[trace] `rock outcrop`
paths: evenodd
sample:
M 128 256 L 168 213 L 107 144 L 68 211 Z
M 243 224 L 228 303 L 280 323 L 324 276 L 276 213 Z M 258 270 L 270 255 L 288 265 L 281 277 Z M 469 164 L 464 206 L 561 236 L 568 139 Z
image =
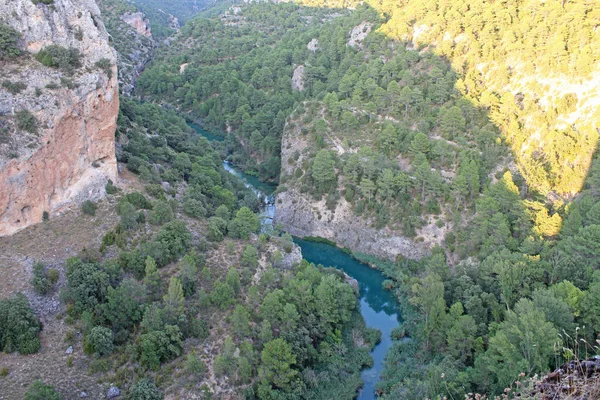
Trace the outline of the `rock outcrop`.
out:
M 305 69 L 304 65 L 300 65 L 293 71 L 292 82 L 292 89 L 295 90 L 302 92 L 304 89 L 304 73 Z
M 0 142 L 0 236 L 11 234 L 30 225 L 41 222 L 45 213 L 51 217 L 88 199 L 97 199 L 105 195 L 105 185 L 109 179 L 117 180 L 114 136 L 119 107 L 115 52 L 109 45 L 98 7 L 93 0 L 54 0 L 52 5 L 36 4 L 26 0 L 0 0 L 0 18 L 19 33 L 23 55 L 15 59 L 1 62 L 0 80 L 20 83 L 23 89 L 19 91 L 12 91 L 0 86 L 0 124 L 9 139 Z M 47 67 L 34 59 L 33 55 L 50 44 L 78 50 L 81 54 L 81 66 L 71 74 L 66 74 L 63 70 Z M 35 117 L 37 129 L 24 129 L 17 119 L 24 114 Z
M 145 17 L 143 13 L 139 12 L 133 13 L 126 13 L 121 16 L 121 20 L 131 26 L 140 35 L 150 38 L 152 35 L 149 20 Z
M 350 203 L 346 201 L 343 197 L 339 199 L 334 210 L 328 209 L 325 198 L 315 201 L 310 194 L 301 191 L 299 182 L 293 179 L 295 168 L 310 160 L 305 160 L 309 153 L 311 143 L 309 135 L 302 135 L 299 128 L 290 129 L 288 124 L 282 137 L 281 163 L 282 186 L 288 189 L 277 194 L 276 199 L 276 210 L 274 220 L 274 224 L 281 224 L 284 230 L 294 236 L 303 237 L 309 236 L 325 238 L 353 251 L 373 255 L 382 259 L 395 260 L 398 255 L 412 259 L 419 259 L 430 253 L 430 249 L 428 244 L 424 242 L 419 242 L 403 236 L 401 232 L 387 228 L 379 229 L 372 227 L 371 221 L 361 218 L 355 214 Z M 336 144 L 330 143 L 333 149 Z

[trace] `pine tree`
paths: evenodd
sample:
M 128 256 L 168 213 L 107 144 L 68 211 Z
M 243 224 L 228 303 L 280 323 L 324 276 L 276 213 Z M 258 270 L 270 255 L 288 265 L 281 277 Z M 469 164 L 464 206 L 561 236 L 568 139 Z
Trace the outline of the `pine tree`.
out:
M 182 286 L 180 280 L 176 277 L 172 277 L 170 280 L 168 289 L 167 294 L 163 297 L 163 301 L 165 306 L 165 318 L 169 321 L 177 321 L 181 315 L 183 315 L 185 308 L 185 301 Z
M 335 175 L 334 162 L 328 150 L 322 149 L 317 154 L 313 162 L 312 171 L 312 177 L 316 184 L 317 190 L 321 193 L 325 192 L 334 184 L 336 179 Z
M 155 299 L 159 296 L 161 288 L 161 278 L 158 272 L 156 263 L 151 256 L 147 256 L 145 263 L 145 276 L 143 282 L 147 289 L 149 295 L 151 299 Z
M 431 144 L 427 135 L 423 133 L 418 132 L 414 137 L 410 144 L 409 151 L 415 154 L 419 153 L 426 154 L 431 150 Z

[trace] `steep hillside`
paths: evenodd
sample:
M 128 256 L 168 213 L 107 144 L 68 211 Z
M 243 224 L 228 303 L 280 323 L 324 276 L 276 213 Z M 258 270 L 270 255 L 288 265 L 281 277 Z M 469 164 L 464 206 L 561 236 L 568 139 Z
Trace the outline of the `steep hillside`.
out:
M 129 95 L 133 92 L 136 80 L 146 65 L 152 58 L 156 44 L 152 34 L 149 21 L 143 13 L 130 3 L 118 0 L 99 0 L 98 4 L 102 12 L 102 17 L 110 37 L 110 43 L 115 49 L 117 53 L 119 88 L 121 94 Z
M 6 235 L 40 221 L 46 213 L 51 217 L 86 199 L 103 197 L 107 179 L 116 180 L 117 169 L 114 153 L 114 135 L 119 105 L 114 50 L 108 45 L 108 37 L 100 18 L 100 12 L 94 1 L 80 0 L 56 0 L 50 5 L 2 0 L 0 4 L 0 17 L 4 30 L 13 32 L 17 51 L 2 57 L 0 72 L 0 126 L 1 130 L 0 153 L 0 235 Z

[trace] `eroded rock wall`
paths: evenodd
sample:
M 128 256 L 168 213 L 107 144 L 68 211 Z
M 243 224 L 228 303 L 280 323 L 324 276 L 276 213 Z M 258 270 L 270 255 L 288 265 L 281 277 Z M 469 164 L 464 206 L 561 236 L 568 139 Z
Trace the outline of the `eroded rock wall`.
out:
M 9 139 L 0 145 L 0 236 L 11 234 L 30 225 L 41 222 L 44 212 L 48 212 L 50 218 L 88 199 L 95 200 L 104 196 L 106 182 L 117 178 L 114 138 L 119 107 L 115 51 L 108 45 L 108 36 L 104 28 L 97 5 L 92 0 L 54 0 L 53 5 L 34 4 L 29 0 L 0 0 L 0 18 L 20 33 L 23 55 L 13 60 L 1 61 L 0 80 L 25 83 L 26 88 L 19 93 L 12 93 L 0 86 L 0 120 Z M 34 59 L 33 55 L 49 44 L 78 49 L 81 53 L 81 67 L 72 74 L 53 68 L 45 67 Z M 25 109 L 35 116 L 38 126 L 37 132 L 26 132 L 17 126 L 15 114 Z M 107 59 L 112 67 L 108 69 L 99 68 L 96 63 L 103 59 Z

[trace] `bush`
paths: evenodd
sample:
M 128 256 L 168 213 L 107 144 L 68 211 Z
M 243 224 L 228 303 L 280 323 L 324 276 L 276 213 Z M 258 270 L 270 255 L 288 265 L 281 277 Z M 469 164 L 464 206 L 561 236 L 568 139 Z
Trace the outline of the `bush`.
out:
M 43 211 L 42 215 L 42 219 L 44 222 L 49 221 L 49 213 L 47 211 Z
M 162 400 L 163 396 L 154 383 L 148 379 L 144 378 L 132 385 L 129 391 L 127 398 L 129 400 Z
M 155 204 L 152 210 L 149 215 L 149 222 L 154 225 L 162 225 L 172 220 L 173 218 L 173 211 L 170 205 L 166 201 L 158 200 Z
M 49 5 L 53 4 L 53 1 L 55 0 L 32 0 L 32 3 L 37 5 L 38 4 L 42 4 Z
M 36 292 L 42 295 L 45 295 L 50 292 L 52 285 L 46 274 L 45 267 L 42 263 L 38 262 L 33 265 L 33 278 L 31 282 L 33 287 Z
M 101 59 L 95 63 L 95 66 L 105 72 L 109 79 L 111 79 L 113 74 L 112 67 L 113 64 L 107 58 L 103 58 Z
M 86 352 L 89 354 L 97 354 L 100 356 L 111 354 L 113 351 L 113 335 L 112 331 L 108 328 L 100 326 L 97 326 L 92 329 L 90 333 L 86 339 Z
M 15 117 L 18 129 L 34 134 L 38 132 L 38 123 L 36 117 L 32 113 L 27 110 L 21 110 L 15 113 Z
M 124 199 L 135 206 L 136 209 L 152 209 L 152 203 L 141 193 L 137 192 L 133 192 L 124 196 Z
M 40 50 L 35 57 L 37 61 L 48 67 L 57 68 L 67 73 L 73 73 L 75 69 L 79 68 L 81 65 L 80 59 L 82 54 L 76 48 L 67 48 L 56 45 L 49 45 Z
M 13 82 L 9 80 L 5 80 L 2 82 L 2 86 L 12 94 L 15 95 L 19 93 L 27 88 L 27 85 L 19 81 L 15 82 Z
M 97 204 L 90 200 L 87 200 L 82 204 L 81 208 L 83 213 L 87 215 L 94 216 L 96 211 L 98 207 Z
M 114 194 L 118 192 L 119 191 L 118 187 L 114 186 L 113 182 L 109 179 L 105 187 L 106 193 L 107 194 Z
M 39 339 L 37 335 L 41 328 L 41 325 L 31 309 L 28 301 L 24 295 L 19 294 L 10 299 L 0 300 L 0 331 L 0 349 L 6 352 L 12 352 L 17 351 L 22 354 L 29 354 L 36 353 L 40 347 Z
M 62 396 L 57 392 L 53 386 L 48 385 L 44 384 L 41 380 L 35 380 L 30 386 L 28 390 L 25 395 L 24 400 L 61 400 Z
M 59 271 L 55 269 L 51 268 L 46 272 L 46 276 L 52 285 L 53 285 L 58 281 L 59 277 Z
M 8 25 L 4 23 L 0 22 L 0 59 L 4 59 L 10 57 L 14 57 L 18 56 L 22 53 L 17 46 L 17 41 L 20 35 L 13 28 Z

